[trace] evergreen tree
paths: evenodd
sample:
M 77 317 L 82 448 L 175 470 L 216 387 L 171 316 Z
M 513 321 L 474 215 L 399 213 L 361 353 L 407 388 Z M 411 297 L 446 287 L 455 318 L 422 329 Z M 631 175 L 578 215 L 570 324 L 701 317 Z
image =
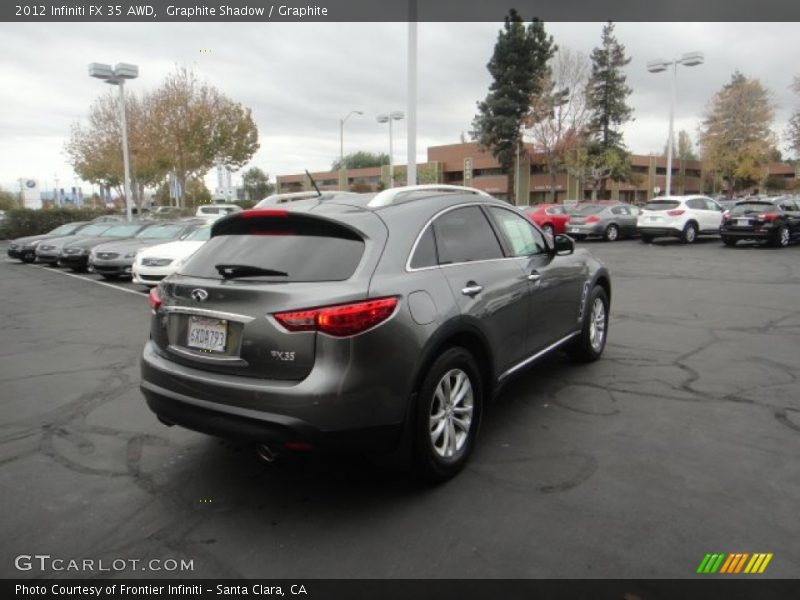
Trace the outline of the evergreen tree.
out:
M 514 174 L 513 170 L 521 137 L 521 130 L 530 106 L 530 99 L 540 92 L 541 83 L 549 72 L 548 63 L 556 49 L 552 36 L 547 35 L 542 21 L 534 19 L 526 26 L 516 10 L 512 9 L 505 19 L 504 28 L 499 32 L 493 55 L 487 66 L 493 80 L 486 99 L 478 104 L 478 113 L 473 121 L 472 137 L 479 142 L 481 147 L 490 150 L 508 176 L 509 199 L 512 197 Z M 520 148 L 520 155 L 524 154 L 524 150 Z
M 587 128 L 588 152 L 592 170 L 598 175 L 595 179 L 596 183 L 593 195 L 604 190 L 608 178 L 618 181 L 625 178 L 630 172 L 630 166 L 621 128 L 624 124 L 632 119 L 632 108 L 627 104 L 627 100 L 632 91 L 626 84 L 626 76 L 623 69 L 631 60 L 625 53 L 625 48 L 614 36 L 614 24 L 609 21 L 603 28 L 601 44 L 592 51 L 591 58 L 592 67 L 591 74 L 586 90 L 586 98 L 590 116 Z

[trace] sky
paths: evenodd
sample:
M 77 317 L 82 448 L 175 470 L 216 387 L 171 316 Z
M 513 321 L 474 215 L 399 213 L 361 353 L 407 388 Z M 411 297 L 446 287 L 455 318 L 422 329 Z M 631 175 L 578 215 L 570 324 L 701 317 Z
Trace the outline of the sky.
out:
M 127 85 L 126 90 L 137 92 L 154 89 L 178 65 L 191 65 L 201 78 L 253 110 L 261 145 L 250 164 L 262 168 L 274 182 L 275 175 L 328 169 L 339 156 L 339 120 L 353 110 L 363 110 L 364 116 L 353 115 L 345 124 L 345 153 L 357 151 L 388 152 L 388 126 L 376 122 L 377 114 L 406 109 L 406 23 L 24 23 L 0 23 L 0 187 L 18 190 L 18 178 L 36 178 L 42 187 L 83 185 L 66 161 L 64 149 L 72 122 L 87 119 L 89 105 L 109 87 L 86 74 L 89 62 L 138 64 L 141 76 Z M 800 101 L 789 89 L 793 76 L 800 74 L 795 58 L 800 55 L 797 23 L 637 23 L 617 22 L 615 33 L 632 60 L 625 70 L 635 119 L 624 127 L 626 145 L 634 153 L 662 152 L 667 138 L 670 79 L 668 73 L 648 74 L 645 63 L 656 58 L 672 59 L 688 51 L 704 52 L 705 65 L 679 68 L 675 131 L 686 129 L 694 141 L 702 114 L 713 94 L 729 81 L 734 70 L 763 81 L 776 105 L 775 133 L 782 134 L 790 114 Z M 491 79 L 486 69 L 501 23 L 419 23 L 418 28 L 418 93 L 417 160 L 425 161 L 427 146 L 459 142 L 462 133 L 468 136 L 477 101 L 485 98 Z M 587 54 L 599 43 L 602 23 L 546 23 L 557 44 Z M 394 163 L 406 163 L 406 120 L 394 124 Z M 213 174 L 205 179 L 213 190 Z

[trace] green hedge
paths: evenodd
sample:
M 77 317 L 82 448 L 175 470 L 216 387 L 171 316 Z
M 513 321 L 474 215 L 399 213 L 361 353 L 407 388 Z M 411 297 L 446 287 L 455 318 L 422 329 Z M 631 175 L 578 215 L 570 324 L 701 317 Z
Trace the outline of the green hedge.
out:
M 99 216 L 114 213 L 110 210 L 91 208 L 59 208 L 42 210 L 22 209 L 13 209 L 6 212 L 5 219 L 0 226 L 0 239 L 14 239 L 20 237 L 45 233 L 65 223 L 91 220 Z

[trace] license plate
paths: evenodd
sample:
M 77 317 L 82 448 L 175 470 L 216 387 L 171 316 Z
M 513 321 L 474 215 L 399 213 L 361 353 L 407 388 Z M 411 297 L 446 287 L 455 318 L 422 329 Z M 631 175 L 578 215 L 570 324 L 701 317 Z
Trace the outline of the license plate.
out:
M 580 233 L 580 228 L 574 227 L 570 228 L 569 227 L 569 232 L 572 233 Z
M 188 326 L 188 333 L 187 346 L 207 351 L 218 352 L 224 352 L 227 338 L 227 322 L 223 320 L 194 316 L 190 316 Z
M 654 216 L 649 216 L 648 218 L 647 216 L 647 221 L 652 222 L 656 222 L 660 220 L 660 217 Z
M 750 225 L 750 221 L 747 219 L 737 219 L 737 225 L 740 226 L 746 226 Z

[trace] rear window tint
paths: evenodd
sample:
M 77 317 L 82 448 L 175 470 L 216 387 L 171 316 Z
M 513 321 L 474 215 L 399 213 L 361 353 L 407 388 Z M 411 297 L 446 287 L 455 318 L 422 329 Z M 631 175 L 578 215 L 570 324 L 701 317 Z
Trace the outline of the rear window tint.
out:
M 644 210 L 659 211 L 663 211 L 672 209 L 676 208 L 680 205 L 680 201 L 670 200 L 663 200 L 659 201 L 653 201 L 648 203 L 644 206 Z
M 236 278 L 249 281 L 258 280 L 281 282 L 303 282 L 342 281 L 350 278 L 359 264 L 364 251 L 364 241 L 353 231 L 343 226 L 307 216 L 290 214 L 284 217 L 238 219 L 214 230 L 214 236 L 191 256 L 178 273 L 190 276 L 218 279 L 222 278 L 215 266 L 220 264 L 250 266 L 286 273 L 286 276 L 258 275 Z
M 772 211 L 775 212 L 775 207 L 772 203 L 762 202 L 750 202 L 746 203 L 738 204 L 731 209 L 731 215 L 758 214 Z

